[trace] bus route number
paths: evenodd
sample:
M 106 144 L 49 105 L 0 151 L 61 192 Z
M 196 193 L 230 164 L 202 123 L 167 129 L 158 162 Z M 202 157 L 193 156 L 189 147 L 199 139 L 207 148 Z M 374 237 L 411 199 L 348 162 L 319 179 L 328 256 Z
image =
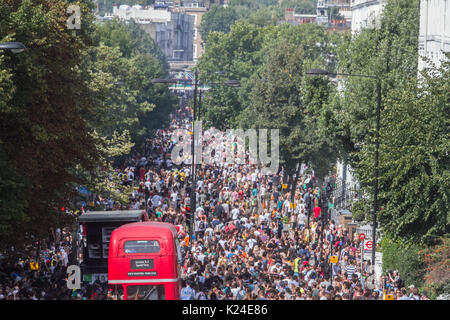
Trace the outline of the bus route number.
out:
M 239 315 L 243 314 L 248 315 L 259 315 L 261 314 L 266 315 L 267 313 L 267 305 L 227 305 L 227 315 Z

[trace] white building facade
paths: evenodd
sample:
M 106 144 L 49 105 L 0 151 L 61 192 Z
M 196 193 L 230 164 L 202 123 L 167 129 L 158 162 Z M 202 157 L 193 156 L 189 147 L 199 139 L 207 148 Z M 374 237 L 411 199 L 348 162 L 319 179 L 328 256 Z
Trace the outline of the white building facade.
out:
M 438 68 L 446 58 L 445 53 L 450 53 L 450 0 L 420 0 L 420 20 L 419 43 L 419 57 L 418 66 L 419 72 L 433 64 Z M 428 61 L 422 59 L 427 57 Z
M 352 22 L 352 34 L 358 33 L 361 29 L 366 28 L 374 27 L 378 23 L 387 0 L 351 0 Z
M 125 4 L 120 6 L 114 6 L 112 16 L 122 21 L 126 21 L 133 20 L 140 25 L 142 29 L 148 33 L 155 41 L 170 61 L 192 61 L 194 52 L 194 23 L 195 17 L 184 13 L 175 13 L 166 8 L 143 7 L 139 5 L 129 6 Z

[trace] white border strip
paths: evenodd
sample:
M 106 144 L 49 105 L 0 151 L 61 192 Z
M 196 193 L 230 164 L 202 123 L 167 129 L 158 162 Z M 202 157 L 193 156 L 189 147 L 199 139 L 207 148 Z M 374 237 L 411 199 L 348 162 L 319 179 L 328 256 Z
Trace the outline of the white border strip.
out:
M 172 279 L 143 279 L 123 280 L 108 280 L 108 284 L 123 284 L 142 283 L 164 283 L 177 282 L 180 280 L 176 278 Z

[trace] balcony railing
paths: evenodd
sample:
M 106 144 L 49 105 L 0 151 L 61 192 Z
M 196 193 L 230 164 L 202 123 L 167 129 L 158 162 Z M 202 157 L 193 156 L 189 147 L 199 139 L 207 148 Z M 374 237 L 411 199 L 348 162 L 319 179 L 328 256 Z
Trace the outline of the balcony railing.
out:
M 342 185 L 342 181 L 337 179 L 336 184 L 336 188 L 333 190 L 332 195 L 334 199 L 334 205 L 335 209 L 340 210 L 342 209 L 347 210 L 351 210 L 356 194 L 359 198 L 359 192 L 357 185 L 353 183 L 346 183 L 344 187 Z

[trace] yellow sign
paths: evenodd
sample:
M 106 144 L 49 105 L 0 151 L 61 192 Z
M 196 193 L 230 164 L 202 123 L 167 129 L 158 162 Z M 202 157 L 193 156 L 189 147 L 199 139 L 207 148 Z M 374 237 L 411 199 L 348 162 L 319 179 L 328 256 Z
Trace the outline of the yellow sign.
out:
M 392 294 L 387 294 L 386 296 L 385 294 L 385 299 L 383 300 L 394 300 L 394 295 Z
M 296 208 L 296 204 L 294 203 L 295 204 L 291 203 L 290 204 L 290 208 Z
M 282 189 L 287 189 L 287 184 L 283 184 L 282 187 Z
M 33 270 L 39 270 L 39 264 L 36 262 L 30 262 L 30 269 Z
M 331 256 L 330 259 L 330 263 L 338 263 L 338 257 L 336 256 Z

